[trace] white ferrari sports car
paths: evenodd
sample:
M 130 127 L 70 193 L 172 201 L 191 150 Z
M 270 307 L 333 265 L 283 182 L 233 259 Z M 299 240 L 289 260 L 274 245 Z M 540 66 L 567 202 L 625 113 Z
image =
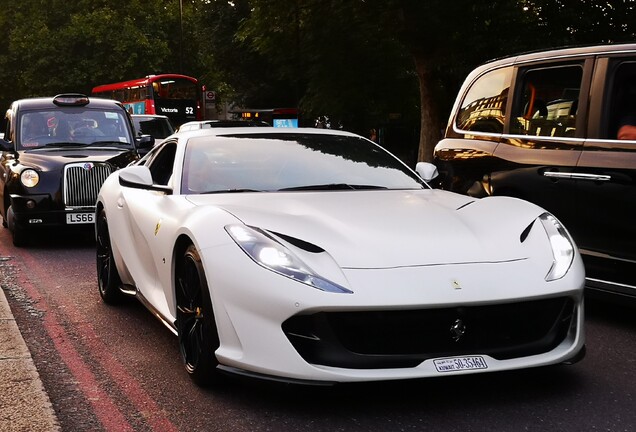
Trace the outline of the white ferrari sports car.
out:
M 437 173 L 433 164 L 419 163 L 415 172 L 374 142 L 350 133 L 322 129 L 222 128 L 181 132 L 170 137 L 135 164 L 113 173 L 102 186 L 96 207 L 97 273 L 100 296 L 111 305 L 128 295 L 136 297 L 176 335 L 186 370 L 198 385 L 212 384 L 222 371 L 290 382 L 321 384 L 415 378 L 498 371 L 576 362 L 585 355 L 583 300 L 584 270 L 579 253 L 566 229 L 550 213 L 528 202 L 508 197 L 474 198 L 432 188 L 427 184 Z

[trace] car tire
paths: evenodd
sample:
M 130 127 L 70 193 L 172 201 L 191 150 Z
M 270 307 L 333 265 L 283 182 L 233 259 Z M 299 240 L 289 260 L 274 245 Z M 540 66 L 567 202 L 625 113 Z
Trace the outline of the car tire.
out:
M 97 218 L 96 225 L 96 252 L 97 274 L 99 292 L 101 297 L 105 303 L 113 305 L 120 303 L 124 296 L 121 290 L 121 280 L 115 263 L 111 245 L 107 218 L 105 210 L 101 210 Z
M 181 355 L 185 365 L 186 370 L 193 381 L 198 385 L 204 387 L 218 383 L 220 376 L 216 368 L 218 363 L 214 353 L 220 344 L 207 281 L 199 253 L 194 246 L 190 245 L 186 249 L 177 264 L 176 281 L 176 297 L 177 315 L 176 324 Z
M 25 229 L 20 227 L 15 224 L 15 217 L 12 206 L 9 206 L 7 210 L 7 226 L 10 232 L 11 232 L 13 245 L 16 247 L 22 247 L 27 245 L 30 240 L 30 236 Z

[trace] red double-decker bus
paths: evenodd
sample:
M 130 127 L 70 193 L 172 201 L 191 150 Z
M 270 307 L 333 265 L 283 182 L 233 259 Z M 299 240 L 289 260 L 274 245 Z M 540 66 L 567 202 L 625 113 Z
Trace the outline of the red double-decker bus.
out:
M 202 88 L 198 83 L 197 79 L 189 76 L 177 74 L 160 74 L 158 75 L 149 75 L 145 77 L 128 81 L 96 86 L 92 91 L 93 96 L 117 100 L 123 103 L 131 114 L 158 114 L 167 116 L 177 126 L 187 121 L 199 120 L 203 119 L 201 107 L 201 94 Z

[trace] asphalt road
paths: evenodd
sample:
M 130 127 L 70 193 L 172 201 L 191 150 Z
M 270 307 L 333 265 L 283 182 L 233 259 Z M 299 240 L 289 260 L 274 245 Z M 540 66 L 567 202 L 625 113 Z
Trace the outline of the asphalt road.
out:
M 373 431 L 636 431 L 636 315 L 632 309 L 616 304 L 587 301 L 587 357 L 579 364 L 512 372 L 400 382 L 372 383 L 327 387 L 301 387 L 235 378 L 214 389 L 198 389 L 182 370 L 176 338 L 139 304 L 133 300 L 116 308 L 101 303 L 96 286 L 94 243 L 87 236 L 59 233 L 27 248 L 13 248 L 6 229 L 0 229 L 0 271 L 4 290 L 58 418 L 63 431 Z

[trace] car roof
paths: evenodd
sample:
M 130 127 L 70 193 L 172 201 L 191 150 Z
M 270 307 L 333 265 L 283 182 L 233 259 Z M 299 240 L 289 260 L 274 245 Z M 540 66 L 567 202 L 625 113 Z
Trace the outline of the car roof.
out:
M 574 46 L 551 48 L 520 53 L 491 60 L 483 64 L 483 66 L 501 66 L 545 59 L 556 59 L 561 58 L 565 59 L 593 55 L 625 53 L 632 53 L 636 52 L 636 43 L 624 43 L 620 44 L 614 44 Z
M 554 48 L 516 54 L 491 60 L 481 64 L 474 68 L 466 77 L 461 92 L 463 92 L 476 78 L 489 71 L 495 69 L 520 65 L 546 60 L 568 60 L 608 54 L 632 53 L 636 52 L 636 43 L 624 43 L 622 44 L 588 45 L 584 46 Z
M 331 129 L 311 128 L 288 128 L 266 127 L 229 127 L 225 128 L 213 128 L 199 129 L 177 132 L 173 136 L 185 140 L 198 137 L 213 136 L 248 135 L 278 135 L 283 134 L 287 135 L 304 134 L 343 136 L 362 138 L 362 137 L 353 133 L 345 131 Z
M 19 109 L 48 109 L 55 110 L 63 108 L 107 109 L 124 109 L 122 105 L 115 100 L 91 97 L 88 97 L 89 103 L 84 105 L 65 105 L 61 106 L 54 103 L 55 97 L 41 97 L 20 99 L 13 102 L 13 105 Z
M 168 119 L 168 117 L 164 115 L 154 114 L 131 114 L 131 117 L 134 118 L 149 118 L 164 119 Z
M 265 121 L 257 120 L 250 120 L 228 119 L 229 120 L 221 119 L 214 119 L 212 120 L 204 120 L 190 121 L 182 124 L 181 127 L 186 126 L 198 126 L 199 128 L 203 128 L 203 126 L 218 127 L 252 127 L 256 126 L 263 127 L 272 126 Z

